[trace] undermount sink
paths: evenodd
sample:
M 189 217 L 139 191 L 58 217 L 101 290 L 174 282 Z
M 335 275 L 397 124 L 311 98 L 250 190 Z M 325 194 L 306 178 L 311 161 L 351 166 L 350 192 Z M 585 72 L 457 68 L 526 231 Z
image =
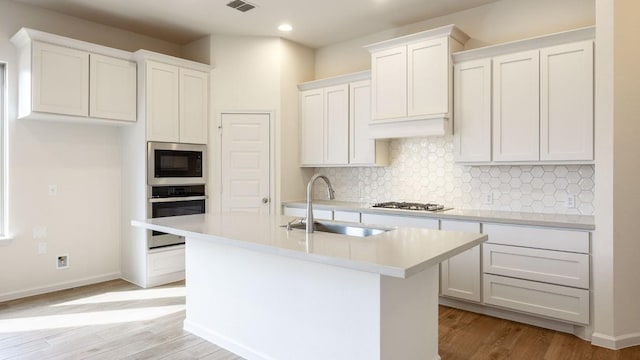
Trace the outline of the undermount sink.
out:
M 387 228 L 375 228 L 362 226 L 342 224 L 336 223 L 322 222 L 314 221 L 315 231 L 322 232 L 332 233 L 336 234 L 360 237 L 366 237 L 381 234 L 393 229 Z M 306 230 L 306 224 L 302 222 L 290 225 L 290 229 L 299 229 Z

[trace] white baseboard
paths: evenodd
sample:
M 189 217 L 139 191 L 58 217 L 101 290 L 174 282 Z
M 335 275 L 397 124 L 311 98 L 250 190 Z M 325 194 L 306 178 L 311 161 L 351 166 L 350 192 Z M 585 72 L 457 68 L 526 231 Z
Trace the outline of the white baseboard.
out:
M 640 333 L 633 333 L 614 337 L 607 335 L 599 333 L 593 333 L 592 338 L 592 344 L 598 346 L 608 348 L 613 350 L 617 350 L 622 349 L 627 347 L 636 346 L 640 345 Z
M 56 291 L 82 286 L 108 281 L 121 278 L 120 272 L 115 272 L 107 274 L 91 277 L 82 278 L 82 279 L 58 283 L 45 286 L 21 290 L 0 294 L 0 302 L 3 302 L 26 297 L 43 294 Z
M 220 347 L 229 351 L 243 358 L 254 360 L 275 360 L 275 359 L 243 345 L 225 336 L 210 330 L 188 319 L 185 319 L 184 324 L 184 330 L 189 332 Z

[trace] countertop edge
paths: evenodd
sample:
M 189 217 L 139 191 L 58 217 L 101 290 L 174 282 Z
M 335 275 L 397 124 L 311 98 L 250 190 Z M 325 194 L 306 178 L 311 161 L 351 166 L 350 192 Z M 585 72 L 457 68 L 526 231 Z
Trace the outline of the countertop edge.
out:
M 451 220 L 464 220 L 491 223 L 531 226 L 539 226 L 559 228 L 574 230 L 591 231 L 595 231 L 595 226 L 592 219 L 591 223 L 564 221 L 557 219 L 553 220 L 545 219 L 536 219 L 533 217 L 542 216 L 556 216 L 556 214 L 510 212 L 483 210 L 484 214 L 480 215 L 468 214 L 456 214 L 452 212 L 458 211 L 463 212 L 465 211 L 474 212 L 478 210 L 464 209 L 454 209 L 449 211 L 437 212 L 416 212 L 404 210 L 386 209 L 372 208 L 365 204 L 344 202 L 335 202 L 319 200 L 313 202 L 314 210 L 334 210 L 376 214 L 416 217 Z M 298 208 L 306 208 L 306 202 L 302 201 L 284 201 L 281 206 L 288 206 Z M 530 216 L 533 218 L 527 219 L 510 218 L 505 214 L 515 214 L 521 216 Z M 556 217 L 594 218 L 593 217 L 581 215 L 563 215 L 561 214 Z

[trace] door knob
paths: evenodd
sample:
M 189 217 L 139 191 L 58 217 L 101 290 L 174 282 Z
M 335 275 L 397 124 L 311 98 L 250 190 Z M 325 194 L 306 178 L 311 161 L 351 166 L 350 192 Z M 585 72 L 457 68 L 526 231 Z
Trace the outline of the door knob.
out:
M 269 202 L 269 198 L 267 197 L 263 197 L 262 199 L 262 203 L 265 204 L 267 204 Z

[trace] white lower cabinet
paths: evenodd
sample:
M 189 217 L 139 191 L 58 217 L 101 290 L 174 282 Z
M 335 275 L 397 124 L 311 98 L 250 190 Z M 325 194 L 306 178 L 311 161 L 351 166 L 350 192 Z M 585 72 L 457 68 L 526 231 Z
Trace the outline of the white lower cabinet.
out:
M 147 254 L 147 287 L 154 286 L 174 281 L 184 280 L 185 271 L 185 249 L 183 245 L 175 249 L 163 250 L 153 250 Z
M 484 303 L 492 305 L 557 319 L 583 324 L 589 324 L 589 290 L 568 287 L 514 278 L 484 274 Z
M 481 277 L 480 254 L 480 245 L 479 245 L 444 261 L 440 264 L 441 294 L 447 296 L 477 302 L 481 302 Z M 441 220 L 441 230 L 471 232 L 480 233 L 480 223 L 459 221 Z
M 420 217 L 405 216 L 374 214 L 369 214 L 363 213 L 361 216 L 362 223 L 367 224 L 387 226 L 397 226 L 421 228 L 432 229 L 439 229 L 439 220 Z
M 306 218 L 306 208 L 290 207 L 285 206 L 283 210 L 283 215 L 295 217 Z M 333 220 L 333 211 L 329 210 L 313 209 L 313 216 L 315 220 Z
M 589 324 L 589 293 L 590 275 L 589 232 L 581 231 L 496 224 L 485 224 L 482 231 L 489 236 L 487 243 L 483 244 L 483 303 L 527 313 L 580 324 Z

